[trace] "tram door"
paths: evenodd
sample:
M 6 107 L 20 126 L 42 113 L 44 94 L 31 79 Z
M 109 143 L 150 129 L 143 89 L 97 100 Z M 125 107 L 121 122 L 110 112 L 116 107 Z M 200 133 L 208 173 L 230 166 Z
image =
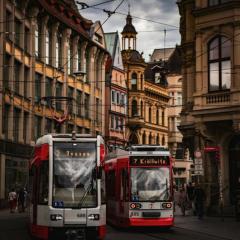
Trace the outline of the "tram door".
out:
M 229 147 L 229 173 L 230 179 L 229 177 L 230 191 L 230 196 L 231 204 L 235 204 L 236 198 L 238 193 L 239 194 L 240 192 L 240 135 L 236 136 L 231 140 Z M 238 197 L 239 198 L 240 196 L 238 196 Z

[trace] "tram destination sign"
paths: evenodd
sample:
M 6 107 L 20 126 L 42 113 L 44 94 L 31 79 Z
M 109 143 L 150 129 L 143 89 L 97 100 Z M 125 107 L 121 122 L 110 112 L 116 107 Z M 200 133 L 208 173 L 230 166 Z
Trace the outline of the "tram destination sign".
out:
M 169 165 L 169 157 L 167 156 L 162 156 L 160 157 L 131 157 L 130 160 L 130 165 L 133 166 L 164 166 Z

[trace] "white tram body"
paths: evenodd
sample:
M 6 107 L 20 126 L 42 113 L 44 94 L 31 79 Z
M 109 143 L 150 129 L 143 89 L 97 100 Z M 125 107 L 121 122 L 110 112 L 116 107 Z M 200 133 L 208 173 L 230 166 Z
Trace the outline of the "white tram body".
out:
M 35 148 L 35 154 L 30 163 L 30 172 L 31 200 L 29 217 L 30 219 L 30 232 L 32 236 L 42 239 L 103 239 L 106 231 L 106 215 L 105 192 L 105 176 L 101 164 L 104 158 L 105 150 L 104 142 L 101 136 L 93 137 L 88 135 L 74 134 L 48 134 L 38 139 Z

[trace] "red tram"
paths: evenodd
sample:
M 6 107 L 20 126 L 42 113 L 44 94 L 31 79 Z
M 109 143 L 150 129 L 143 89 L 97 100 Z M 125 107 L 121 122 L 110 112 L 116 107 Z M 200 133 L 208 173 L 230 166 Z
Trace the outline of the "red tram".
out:
M 126 151 L 120 149 L 115 152 L 108 155 L 105 162 L 107 202 L 107 219 L 110 224 L 123 227 L 136 226 L 154 226 L 171 227 L 174 222 L 173 204 L 172 165 L 170 154 L 168 150 L 158 145 L 134 145 L 127 151 Z

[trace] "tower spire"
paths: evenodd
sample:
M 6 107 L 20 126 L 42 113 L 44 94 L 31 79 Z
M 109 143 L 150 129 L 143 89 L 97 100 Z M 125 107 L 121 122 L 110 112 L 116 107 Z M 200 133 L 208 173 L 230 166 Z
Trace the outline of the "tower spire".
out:
M 128 3 L 128 15 L 130 15 L 130 0 Z

